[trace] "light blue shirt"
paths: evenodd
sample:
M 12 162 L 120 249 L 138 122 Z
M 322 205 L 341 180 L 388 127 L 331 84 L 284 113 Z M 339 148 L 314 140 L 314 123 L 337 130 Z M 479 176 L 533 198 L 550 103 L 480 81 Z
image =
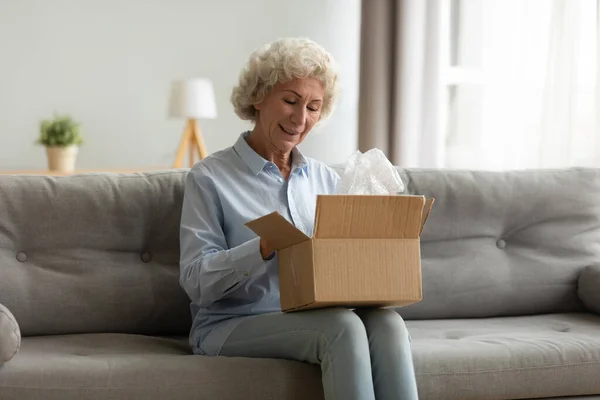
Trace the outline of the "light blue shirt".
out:
M 190 344 L 195 354 L 217 355 L 228 336 L 244 317 L 264 313 L 281 312 L 279 297 L 278 261 L 277 254 L 269 260 L 263 260 L 260 251 L 260 238 L 244 224 L 275 210 L 307 235 L 312 237 L 317 194 L 333 194 L 339 178 L 335 171 L 322 163 L 303 156 L 297 148 L 292 151 L 292 169 L 287 182 L 275 164 L 264 159 L 249 146 L 245 139 L 249 132 L 241 133 L 234 146 L 212 154 L 199 162 L 191 169 L 186 179 L 180 230 L 180 284 L 191 300 L 192 326 L 190 334 Z

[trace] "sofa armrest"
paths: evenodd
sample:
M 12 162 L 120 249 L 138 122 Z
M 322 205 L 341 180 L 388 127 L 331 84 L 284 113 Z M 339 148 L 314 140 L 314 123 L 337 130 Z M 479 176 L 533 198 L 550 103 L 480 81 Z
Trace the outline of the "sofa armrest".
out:
M 4 305 L 0 304 L 0 365 L 6 363 L 12 359 L 19 350 L 21 342 L 21 336 L 19 326 L 13 314 Z
M 579 277 L 578 282 L 578 296 L 587 308 L 596 313 L 600 314 L 600 265 L 592 265 L 584 268 Z

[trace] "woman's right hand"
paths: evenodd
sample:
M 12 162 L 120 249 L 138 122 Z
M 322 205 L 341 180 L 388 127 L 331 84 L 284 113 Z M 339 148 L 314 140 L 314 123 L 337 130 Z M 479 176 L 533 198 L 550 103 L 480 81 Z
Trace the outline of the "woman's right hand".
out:
M 274 251 L 274 250 L 263 237 L 261 237 L 260 242 L 260 250 L 263 260 L 265 260 L 269 259 L 272 255 Z

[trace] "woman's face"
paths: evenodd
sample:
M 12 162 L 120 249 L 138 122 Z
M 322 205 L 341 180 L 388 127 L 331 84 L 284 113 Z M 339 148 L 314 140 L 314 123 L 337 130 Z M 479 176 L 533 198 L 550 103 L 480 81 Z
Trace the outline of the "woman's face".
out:
M 258 113 L 256 124 L 260 126 L 261 137 L 269 147 L 281 152 L 288 152 L 303 141 L 305 137 L 319 119 L 321 112 L 325 90 L 321 82 L 314 78 L 307 78 L 303 79 L 294 79 L 288 82 L 275 85 L 271 92 L 266 96 L 262 102 L 254 105 Z

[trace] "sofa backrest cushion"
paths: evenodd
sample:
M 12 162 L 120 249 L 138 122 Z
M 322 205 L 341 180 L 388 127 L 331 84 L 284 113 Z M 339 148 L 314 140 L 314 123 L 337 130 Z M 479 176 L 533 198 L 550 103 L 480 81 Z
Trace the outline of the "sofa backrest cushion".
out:
M 400 313 L 408 319 L 487 317 L 562 312 L 572 312 L 586 310 L 577 295 L 577 279 L 584 268 L 600 261 L 600 169 L 569 168 L 558 170 L 525 170 L 506 172 L 483 171 L 399 170 L 409 193 L 436 197 L 436 202 L 421 235 L 423 294 L 422 302 L 400 309 Z
M 185 170 L 174 170 L 139 174 L 89 174 L 61 177 L 33 176 L 0 176 L 0 301 L 10 309 L 19 323 L 23 336 L 43 334 L 110 332 L 149 334 L 188 334 L 190 325 L 189 302 L 186 294 L 179 286 L 179 229 Z
M 188 297 L 179 285 L 179 227 L 186 169 L 134 174 L 90 174 L 66 177 L 20 176 L 0 176 L 0 301 L 10 309 L 20 326 L 22 335 L 98 332 L 117 332 L 147 334 L 188 334 L 191 321 Z M 421 242 L 424 299 L 419 303 L 398 310 L 407 319 L 487 317 L 586 310 L 577 293 L 577 279 L 585 266 L 600 263 L 600 169 L 574 169 L 500 172 L 399 169 L 407 188 L 406 193 L 436 197 L 436 202 L 423 231 Z

